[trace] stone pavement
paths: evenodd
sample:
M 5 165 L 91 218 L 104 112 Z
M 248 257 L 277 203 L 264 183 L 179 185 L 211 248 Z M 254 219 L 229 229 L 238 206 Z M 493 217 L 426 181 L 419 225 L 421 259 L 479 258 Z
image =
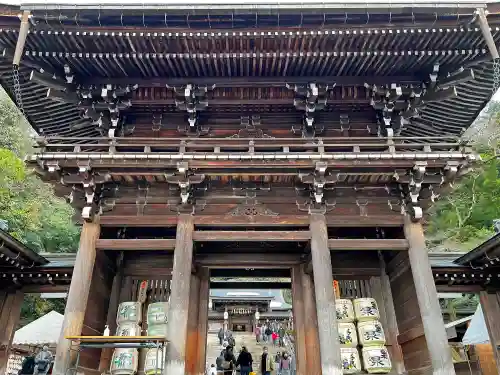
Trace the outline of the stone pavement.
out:
M 252 355 L 255 364 L 258 364 L 262 351 L 263 346 L 267 346 L 270 354 L 274 357 L 278 351 L 282 351 L 286 349 L 271 345 L 268 343 L 257 343 L 253 334 L 246 332 L 242 333 L 238 332 L 234 332 L 233 335 L 236 342 L 235 353 L 235 357 L 244 344 Z M 215 364 L 217 358 L 223 348 L 219 345 L 219 341 L 216 333 L 208 333 L 207 340 L 207 365 Z M 254 371 L 257 370 L 254 365 Z

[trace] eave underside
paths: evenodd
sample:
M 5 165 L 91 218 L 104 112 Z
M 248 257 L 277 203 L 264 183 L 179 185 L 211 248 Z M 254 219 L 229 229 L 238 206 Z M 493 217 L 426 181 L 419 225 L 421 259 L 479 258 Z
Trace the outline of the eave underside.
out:
M 188 84 L 203 85 L 210 79 L 216 83 L 215 89 L 207 93 L 208 107 L 199 114 L 200 125 L 211 129 L 210 136 L 237 136 L 241 128 L 241 116 L 259 115 L 261 132 L 277 137 L 290 136 L 292 125 L 301 125 L 301 112 L 294 107 L 294 93 L 285 85 L 306 76 L 318 84 L 337 85 L 327 93 L 326 107 L 316 115 L 316 123 L 325 129 L 325 135 L 369 136 L 375 134 L 377 121 L 365 83 L 404 84 L 425 81 L 437 63 L 444 75 L 460 68 L 473 69 L 474 79 L 457 83 L 455 95 L 435 103 L 431 101 L 419 110 L 419 115 L 404 125 L 401 131 L 402 136 L 460 135 L 469 126 L 492 95 L 492 68 L 484 39 L 471 14 L 454 17 L 410 13 L 404 22 L 405 12 L 386 20 L 387 13 L 373 13 L 368 21 L 362 22 L 365 15 L 347 16 L 348 22 L 338 22 L 337 18 L 316 25 L 311 14 L 304 13 L 302 24 L 284 25 L 279 30 L 263 21 L 251 30 L 223 23 L 206 24 L 207 16 L 187 17 L 189 22 L 183 26 L 178 21 L 165 25 L 165 13 L 153 15 L 111 14 L 105 16 L 95 10 L 85 12 L 82 20 L 61 11 L 56 18 L 35 11 L 31 30 L 28 36 L 20 69 L 24 109 L 34 128 L 46 135 L 95 136 L 100 133 L 90 118 L 81 118 L 81 103 L 49 94 L 46 86 L 30 78 L 33 69 L 64 77 L 63 65 L 68 65 L 77 85 L 94 84 L 139 85 L 130 98 L 131 106 L 124 110 L 125 124 L 133 124 L 135 136 L 173 136 L 186 122 L 186 114 L 176 108 L 172 90 L 164 86 Z M 19 32 L 5 21 L 5 28 L 0 31 L 0 44 L 5 50 L 0 64 L 2 84 L 13 95 L 12 59 Z M 490 16 L 493 39 L 498 43 L 500 36 L 497 16 Z M 338 119 L 343 113 L 351 116 L 349 129 Z M 139 17 L 142 23 L 131 30 L 127 22 L 137 22 Z M 384 21 L 384 25 L 372 26 L 377 17 Z M 155 26 L 154 17 L 161 18 L 163 24 Z M 276 83 L 268 84 L 261 79 L 267 77 Z M 159 114 L 164 117 L 158 130 L 158 119 Z

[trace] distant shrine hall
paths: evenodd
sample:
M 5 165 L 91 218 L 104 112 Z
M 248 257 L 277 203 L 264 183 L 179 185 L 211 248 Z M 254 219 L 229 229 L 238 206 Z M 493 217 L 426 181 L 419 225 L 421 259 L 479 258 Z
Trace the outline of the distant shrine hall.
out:
M 76 209 L 73 219 L 82 225 L 80 245 L 71 266 L 62 258 L 42 258 L 5 233 L 0 251 L 0 375 L 5 367 L 24 293 L 68 292 L 66 307 L 52 374 L 134 374 L 203 375 L 206 366 L 208 333 L 221 328 L 248 333 L 268 319 L 288 324 L 298 375 L 332 375 L 359 373 L 456 375 L 437 292 L 479 293 L 491 343 L 491 361 L 499 370 L 500 314 L 496 246 L 490 245 L 455 261 L 430 263 L 423 232 L 432 202 L 446 198 L 451 186 L 474 167 L 481 157 L 461 138 L 499 87 L 500 6 L 476 0 L 391 2 L 285 1 L 214 1 L 119 3 L 103 0 L 98 3 L 22 0 L 19 5 L 0 5 L 0 83 L 36 132 L 35 147 L 25 164 Z M 268 290 L 291 290 L 291 307 L 278 295 L 266 294 Z M 245 295 L 230 295 L 229 290 L 246 291 Z

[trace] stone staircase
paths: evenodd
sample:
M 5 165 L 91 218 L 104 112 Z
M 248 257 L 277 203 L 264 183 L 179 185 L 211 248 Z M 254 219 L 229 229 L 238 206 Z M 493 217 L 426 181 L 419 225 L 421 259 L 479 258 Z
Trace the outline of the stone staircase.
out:
M 262 353 L 263 346 L 267 346 L 272 357 L 274 357 L 278 351 L 280 352 L 286 349 L 267 343 L 257 343 L 253 334 L 247 332 L 243 333 L 235 332 L 233 334 L 236 342 L 235 353 L 236 358 L 243 344 L 244 344 L 252 355 L 255 365 L 259 366 L 260 357 Z M 222 348 L 219 344 L 219 341 L 216 333 L 209 333 L 207 337 L 207 366 L 209 366 L 216 363 L 216 359 L 220 354 Z M 256 369 L 254 365 L 254 372 Z

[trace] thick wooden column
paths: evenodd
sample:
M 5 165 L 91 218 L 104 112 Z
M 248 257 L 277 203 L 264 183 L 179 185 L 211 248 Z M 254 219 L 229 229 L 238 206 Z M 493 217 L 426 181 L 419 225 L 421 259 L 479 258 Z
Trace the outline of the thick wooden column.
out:
M 16 327 L 19 320 L 22 305 L 24 298 L 24 293 L 20 291 L 4 292 L 0 291 L 0 374 L 5 374 L 10 351 L 10 348 Z
M 494 355 L 496 363 L 497 373 L 500 374 L 500 353 L 498 349 L 498 345 L 500 345 L 500 302 L 498 293 L 489 293 L 484 291 L 480 293 L 480 300 L 486 326 L 488 330 L 490 341 Z
M 379 254 L 380 260 L 380 269 L 381 267 L 380 283 L 382 302 L 385 318 L 385 334 L 393 368 L 396 374 L 402 374 L 406 372 L 401 348 L 398 342 L 398 338 L 399 332 L 395 310 L 392 293 L 390 280 L 386 270 L 385 263 L 381 253 Z
M 198 327 L 198 340 L 196 372 L 197 375 L 205 375 L 206 355 L 206 351 L 208 327 L 209 292 L 210 287 L 209 270 L 210 269 L 202 267 L 199 271 L 200 286 L 199 289 L 199 304 Z
M 76 354 L 73 350 L 70 354 L 69 348 L 71 343 L 64 337 L 74 335 L 80 335 L 82 331 L 85 314 L 92 278 L 96 255 L 96 243 L 100 234 L 100 224 L 85 222 L 82 228 L 79 247 L 76 257 L 72 279 L 65 309 L 64 319 L 57 348 L 53 373 L 55 375 L 65 375 L 67 370 L 73 363 Z
M 291 270 L 292 286 L 292 303 L 295 337 L 295 355 L 297 375 L 308 375 L 307 368 L 306 342 L 305 319 L 306 319 L 305 312 L 303 292 L 302 281 L 304 269 L 303 265 L 293 266 Z
M 416 293 L 419 308 L 433 372 L 436 375 L 450 375 L 455 374 L 455 371 L 449 346 L 436 288 L 434 281 L 425 241 L 423 229 L 421 223 L 413 222 L 408 215 L 405 218 L 404 231 L 409 244 L 408 256 Z
M 191 278 L 190 291 L 188 316 L 187 327 L 185 371 L 187 375 L 196 375 L 198 342 L 199 335 L 198 334 L 198 329 L 200 286 L 200 280 L 196 275 L 192 275 Z
M 323 214 L 315 213 L 310 213 L 311 248 L 317 316 L 318 322 L 322 375 L 342 375 L 342 367 L 340 353 L 340 346 L 336 313 L 335 298 L 333 284 L 332 265 L 330 251 L 328 245 L 328 237 L 326 219 Z
M 302 272 L 302 286 L 305 316 L 304 325 L 305 330 L 306 360 L 306 375 L 321 375 L 320 350 L 318 327 L 318 323 L 316 311 L 316 304 L 313 279 L 311 275 Z
M 193 247 L 193 239 L 194 223 L 192 215 L 186 214 L 182 214 L 178 217 L 172 276 L 170 302 L 169 300 L 168 326 L 167 330 L 169 337 L 173 338 L 167 346 L 166 363 L 165 373 L 172 375 L 185 375 L 186 345 L 189 307 L 189 298 L 191 278 Z
M 120 295 L 121 290 L 123 282 L 123 271 L 122 267 L 123 263 L 123 251 L 119 256 L 119 258 L 116 264 L 116 273 L 113 279 L 108 308 L 106 321 L 106 325 L 108 326 L 110 331 L 110 335 L 115 335 L 117 326 L 116 323 L 116 317 L 119 303 Z M 101 355 L 99 367 L 100 373 L 109 371 L 113 352 L 113 348 L 102 348 Z

